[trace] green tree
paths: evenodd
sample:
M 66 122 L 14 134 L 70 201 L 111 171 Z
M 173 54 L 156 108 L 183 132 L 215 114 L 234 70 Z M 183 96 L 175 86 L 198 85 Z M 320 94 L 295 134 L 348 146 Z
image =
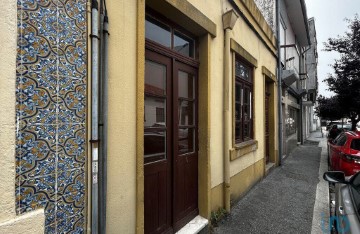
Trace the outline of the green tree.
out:
M 335 62 L 332 66 L 334 70 L 334 74 L 330 74 L 325 81 L 328 85 L 330 91 L 332 91 L 336 94 L 336 98 L 344 114 L 344 117 L 350 118 L 352 123 L 352 130 L 356 130 L 356 125 L 360 118 L 360 25 L 359 16 L 355 15 L 354 19 L 346 19 L 349 29 L 343 36 L 339 36 L 336 38 L 329 38 L 325 44 L 325 51 L 334 51 L 340 53 L 340 59 L 335 60 Z
M 332 96 L 334 97 L 327 98 L 321 95 L 317 98 L 318 105 L 316 108 L 315 112 L 321 119 L 326 120 L 335 121 L 333 120 L 338 120 L 344 117 L 345 115 L 338 101 L 337 96 Z

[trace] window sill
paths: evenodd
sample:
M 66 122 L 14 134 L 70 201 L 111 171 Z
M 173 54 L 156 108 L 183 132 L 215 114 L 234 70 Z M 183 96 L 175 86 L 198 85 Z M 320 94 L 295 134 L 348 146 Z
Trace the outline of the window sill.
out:
M 251 152 L 256 151 L 258 147 L 258 141 L 254 140 L 251 140 L 237 144 L 235 144 L 234 148 L 230 150 L 230 160 L 232 161 Z

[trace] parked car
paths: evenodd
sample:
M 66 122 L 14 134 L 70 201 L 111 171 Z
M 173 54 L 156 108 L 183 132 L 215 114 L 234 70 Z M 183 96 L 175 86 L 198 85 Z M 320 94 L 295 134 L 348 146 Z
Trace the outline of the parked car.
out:
M 332 124 L 330 127 L 328 135 L 327 134 L 328 139 L 335 139 L 341 132 L 346 131 L 350 131 L 351 129 L 351 124 Z
M 333 122 L 329 122 L 326 126 L 326 130 L 329 131 L 330 130 L 332 125 L 337 124 L 341 124 L 341 122 L 335 121 L 331 121 Z
M 330 139 L 328 141 L 328 153 L 330 166 L 332 170 L 340 171 L 344 172 L 346 176 L 350 176 L 360 171 L 360 132 L 347 131 L 339 134 L 334 140 Z
M 338 233 L 352 233 L 350 234 L 360 233 L 360 222 L 359 218 L 360 198 L 360 172 L 351 177 L 346 178 L 344 173 L 339 171 L 332 171 L 330 172 L 324 172 L 323 178 L 327 181 L 332 183 L 336 183 L 335 188 L 335 216 L 332 216 L 330 220 L 332 222 Z

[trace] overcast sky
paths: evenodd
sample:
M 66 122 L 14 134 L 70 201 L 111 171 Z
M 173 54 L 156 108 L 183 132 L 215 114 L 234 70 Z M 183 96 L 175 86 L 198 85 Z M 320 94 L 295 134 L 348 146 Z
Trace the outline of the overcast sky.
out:
M 315 17 L 315 25 L 317 34 L 318 48 L 318 72 L 319 90 L 319 94 L 329 97 L 333 95 L 331 92 L 327 91 L 327 87 L 326 83 L 322 82 L 327 76 L 327 74 L 332 73 L 333 71 L 329 64 L 333 64 L 335 59 L 338 58 L 337 53 L 323 51 L 323 42 L 327 41 L 327 39 L 331 37 L 333 38 L 339 35 L 343 35 L 346 30 L 347 32 L 347 23 L 343 20 L 346 18 L 353 18 L 356 13 L 360 15 L 360 0 L 305 0 L 307 7 L 307 14 L 308 18 Z

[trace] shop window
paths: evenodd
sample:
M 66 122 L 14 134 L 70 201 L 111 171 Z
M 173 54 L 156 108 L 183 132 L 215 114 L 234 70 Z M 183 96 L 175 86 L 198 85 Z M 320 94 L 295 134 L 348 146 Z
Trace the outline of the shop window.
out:
M 253 71 L 252 73 L 253 68 L 242 61 L 236 57 L 235 64 L 235 114 L 235 142 L 238 143 L 244 142 L 253 139 Z
M 287 122 L 285 123 L 286 129 L 286 135 L 289 136 L 295 133 L 296 133 L 297 127 L 297 110 L 295 108 L 289 107 L 289 110 L 288 117 L 285 121 Z

